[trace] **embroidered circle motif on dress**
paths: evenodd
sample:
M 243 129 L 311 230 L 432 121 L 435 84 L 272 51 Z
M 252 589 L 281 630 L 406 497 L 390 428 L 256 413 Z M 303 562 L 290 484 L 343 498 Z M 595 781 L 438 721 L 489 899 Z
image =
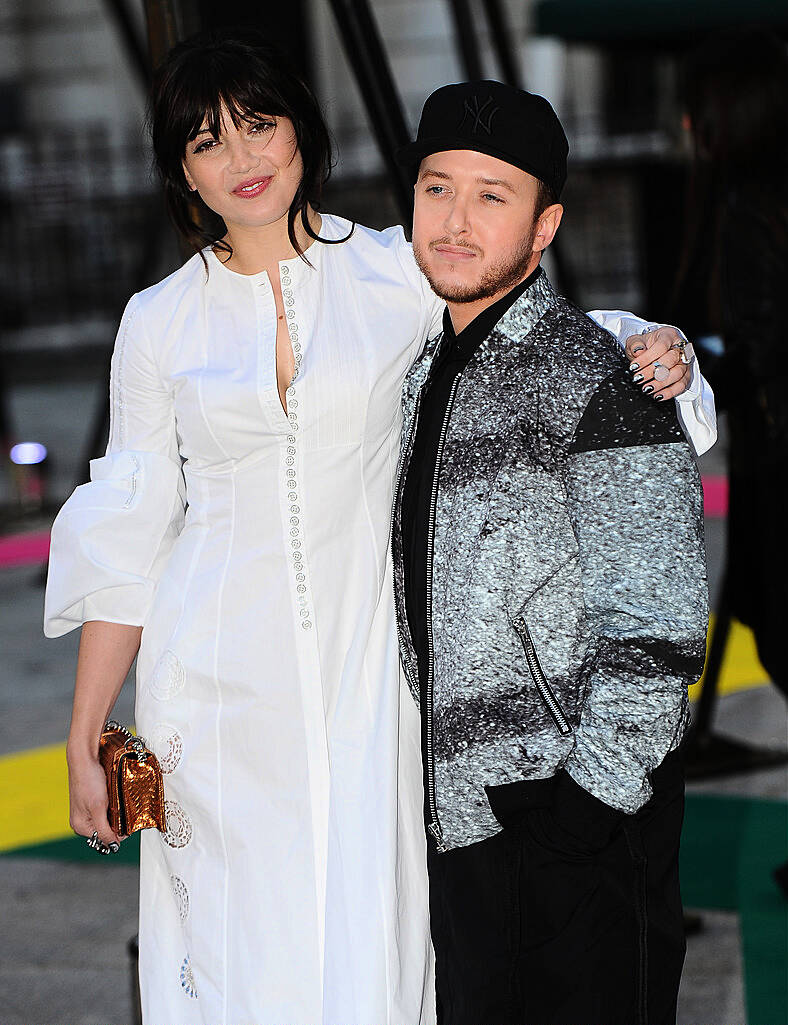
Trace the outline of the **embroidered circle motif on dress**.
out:
M 192 839 L 193 829 L 190 821 L 185 812 L 177 802 L 170 800 L 165 800 L 166 831 L 163 835 L 163 839 L 170 847 L 178 849 L 187 846 Z
M 184 960 L 181 966 L 180 973 L 181 986 L 189 997 L 196 999 L 197 995 L 194 977 L 188 955 Z
M 177 656 L 171 650 L 166 650 L 159 658 L 148 681 L 148 685 L 151 692 L 157 699 L 164 700 L 174 697 L 183 687 L 185 682 L 185 674 L 183 666 Z
M 182 879 L 175 875 L 171 875 L 170 879 L 181 922 L 185 921 L 189 914 L 190 902 L 189 894 L 186 886 Z
M 180 734 L 172 727 L 165 723 L 157 723 L 153 728 L 150 738 L 150 745 L 160 764 L 163 773 L 168 774 L 174 771 L 180 762 L 183 751 L 183 743 Z

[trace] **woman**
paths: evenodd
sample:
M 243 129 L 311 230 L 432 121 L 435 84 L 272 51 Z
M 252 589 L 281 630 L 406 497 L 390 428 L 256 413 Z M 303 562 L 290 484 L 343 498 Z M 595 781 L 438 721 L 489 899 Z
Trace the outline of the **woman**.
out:
M 788 677 L 784 641 L 784 612 L 788 574 L 784 540 L 785 511 L 778 484 L 788 472 L 788 405 L 784 359 L 786 332 L 782 302 L 788 270 L 788 52 L 783 42 L 769 34 L 755 31 L 725 34 L 711 38 L 690 56 L 685 71 L 685 124 L 691 133 L 694 154 L 688 208 L 690 212 L 677 290 L 677 304 L 682 320 L 696 325 L 697 333 L 723 337 L 726 354 L 715 367 L 714 382 L 728 412 L 729 436 L 728 594 L 733 614 L 754 630 L 760 659 L 776 686 L 788 697 Z
M 400 389 L 407 368 L 439 324 L 443 308 L 418 272 L 400 227 L 378 233 L 315 211 L 330 163 L 328 137 L 314 100 L 279 57 L 258 41 L 214 35 L 177 46 L 158 75 L 153 98 L 153 145 L 176 225 L 199 252 L 169 278 L 132 298 L 121 322 L 111 375 L 112 423 L 107 455 L 92 464 L 92 480 L 67 501 L 54 526 L 46 616 L 50 636 L 83 625 L 68 753 L 73 829 L 117 842 L 106 821 L 106 788 L 96 758 L 98 736 L 138 647 L 136 721 L 165 770 L 168 833 L 142 835 L 139 971 L 145 1020 L 152 1025 L 410 1025 L 434 1021 L 421 798 L 418 713 L 399 677 L 387 535 L 401 426 Z M 191 213 L 193 197 L 218 220 L 215 231 L 200 228 Z

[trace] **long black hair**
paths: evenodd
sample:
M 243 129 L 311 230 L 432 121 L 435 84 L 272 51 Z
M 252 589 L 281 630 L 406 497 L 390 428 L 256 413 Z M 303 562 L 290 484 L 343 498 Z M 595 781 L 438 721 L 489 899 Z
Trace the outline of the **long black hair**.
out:
M 734 195 L 761 214 L 775 242 L 783 246 L 788 236 L 788 50 L 781 40 L 766 31 L 751 30 L 716 34 L 691 53 L 684 63 L 682 88 L 684 109 L 690 120 L 693 146 L 693 160 L 688 186 L 684 240 L 673 303 L 686 285 L 701 248 L 711 253 L 706 301 L 713 327 L 719 329 L 720 291 L 720 263 L 724 217 Z
M 238 128 L 242 122 L 265 116 L 287 117 L 292 123 L 303 164 L 303 174 L 288 212 L 288 237 L 297 254 L 308 263 L 296 234 L 297 220 L 310 238 L 323 242 L 335 241 L 320 238 L 309 222 L 309 206 L 319 209 L 322 191 L 332 169 L 332 149 L 330 137 L 315 97 L 288 64 L 287 58 L 258 31 L 247 28 L 200 33 L 174 46 L 155 73 L 151 94 L 148 117 L 156 166 L 164 187 L 167 209 L 176 229 L 191 249 L 199 253 L 208 245 L 232 255 L 232 249 L 222 238 L 226 230 L 223 220 L 206 206 L 200 197 L 188 189 L 182 163 L 188 142 L 206 125 L 215 139 L 220 135 L 222 105 Z

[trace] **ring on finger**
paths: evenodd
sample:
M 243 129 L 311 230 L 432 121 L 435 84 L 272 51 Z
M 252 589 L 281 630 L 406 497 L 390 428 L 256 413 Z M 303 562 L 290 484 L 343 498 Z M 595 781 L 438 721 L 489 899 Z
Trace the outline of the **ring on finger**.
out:
M 655 380 L 661 383 L 667 381 L 670 375 L 670 368 L 659 362 L 655 362 L 653 366 L 653 376 Z

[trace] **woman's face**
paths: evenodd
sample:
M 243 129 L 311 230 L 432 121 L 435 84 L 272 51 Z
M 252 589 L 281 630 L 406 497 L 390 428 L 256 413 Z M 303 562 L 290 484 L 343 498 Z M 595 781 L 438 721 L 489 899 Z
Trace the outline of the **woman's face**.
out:
M 183 160 L 183 167 L 188 187 L 197 191 L 208 207 L 223 218 L 230 233 L 233 227 L 252 228 L 271 224 L 286 216 L 303 175 L 303 165 L 292 123 L 288 118 L 271 116 L 242 121 L 237 128 L 223 105 L 219 139 L 214 139 L 205 120 L 197 136 L 188 142 Z

